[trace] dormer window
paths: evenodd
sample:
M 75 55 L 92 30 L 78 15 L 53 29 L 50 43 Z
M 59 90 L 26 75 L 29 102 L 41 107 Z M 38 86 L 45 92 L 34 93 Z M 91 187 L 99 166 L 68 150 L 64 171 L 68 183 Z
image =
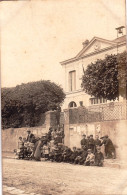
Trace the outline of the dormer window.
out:
M 74 70 L 72 71 L 70 71 L 69 74 L 69 91 L 73 91 L 76 90 L 76 71 Z

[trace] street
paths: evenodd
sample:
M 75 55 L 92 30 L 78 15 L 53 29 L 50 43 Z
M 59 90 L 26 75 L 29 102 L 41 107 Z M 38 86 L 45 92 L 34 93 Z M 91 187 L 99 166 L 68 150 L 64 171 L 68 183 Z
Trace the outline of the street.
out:
M 65 163 L 45 162 L 41 162 L 21 160 L 11 159 L 7 158 L 3 158 L 3 195 L 7 195 L 14 194 L 20 195 L 20 194 L 24 195 L 28 194 L 33 195 L 73 195 L 98 194 L 96 195 L 108 194 L 121 195 L 126 194 L 125 189 L 127 186 L 127 170 L 123 169 L 104 167 L 87 167 L 79 165 L 74 165 Z

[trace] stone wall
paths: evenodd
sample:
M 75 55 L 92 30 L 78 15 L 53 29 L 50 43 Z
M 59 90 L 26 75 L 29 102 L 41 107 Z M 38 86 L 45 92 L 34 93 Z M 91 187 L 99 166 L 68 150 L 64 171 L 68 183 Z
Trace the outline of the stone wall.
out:
M 12 151 L 17 148 L 18 140 L 18 139 L 20 136 L 25 137 L 27 137 L 27 132 L 28 128 L 34 135 L 35 133 L 35 136 L 39 137 L 42 136 L 43 133 L 46 133 L 46 126 L 42 126 L 38 127 L 31 127 L 29 128 L 30 127 L 18 128 L 11 128 L 3 130 L 2 131 L 2 151 L 10 152 L 14 152 Z
M 57 124 L 56 119 L 56 112 L 54 111 L 49 111 L 45 113 L 45 124 L 41 126 L 33 127 L 14 128 L 11 128 L 2 130 L 2 151 L 10 152 L 14 152 L 12 151 L 17 148 L 17 145 L 18 139 L 20 136 L 25 137 L 27 136 L 27 131 L 28 129 L 34 134 L 36 135 L 34 136 L 41 137 L 43 133 L 47 133 L 49 129 L 50 126 L 51 128 L 51 126 L 55 128 Z
M 64 126 L 65 130 L 65 145 L 66 145 L 72 148 L 73 146 L 80 147 L 81 147 L 80 142 L 82 138 L 82 135 L 85 134 L 88 136 L 88 135 L 93 134 L 94 138 L 96 134 L 98 134 L 100 138 L 101 137 L 105 135 L 109 135 L 109 136 L 113 142 L 113 143 L 115 146 L 116 150 L 117 158 L 123 159 L 126 155 L 126 160 L 127 158 L 126 152 L 127 148 L 127 144 L 126 140 L 127 134 L 127 120 L 119 120 L 115 121 L 111 121 L 97 122 L 90 123 L 74 124 L 70 124 L 68 123 L 70 122 L 66 121 Z M 67 116 L 67 113 L 66 114 Z

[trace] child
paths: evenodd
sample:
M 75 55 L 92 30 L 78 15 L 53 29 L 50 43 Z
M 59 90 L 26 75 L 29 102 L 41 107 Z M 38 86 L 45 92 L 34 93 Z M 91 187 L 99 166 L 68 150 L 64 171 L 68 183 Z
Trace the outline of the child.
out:
M 49 148 L 47 144 L 44 144 L 43 147 L 43 155 L 46 161 L 47 160 L 49 159 Z
M 93 154 L 91 149 L 89 149 L 87 150 L 88 154 L 86 158 L 85 165 L 86 166 L 93 166 L 95 162 L 95 155 Z
M 23 159 L 24 157 L 24 143 L 22 137 L 19 137 L 18 144 L 18 150 L 17 151 L 18 159 Z
M 103 166 L 104 157 L 102 151 L 101 153 L 101 148 L 99 147 L 97 147 L 97 152 L 95 154 L 95 166 Z
M 22 137 L 19 137 L 18 144 L 18 149 L 19 149 L 23 148 L 24 144 Z

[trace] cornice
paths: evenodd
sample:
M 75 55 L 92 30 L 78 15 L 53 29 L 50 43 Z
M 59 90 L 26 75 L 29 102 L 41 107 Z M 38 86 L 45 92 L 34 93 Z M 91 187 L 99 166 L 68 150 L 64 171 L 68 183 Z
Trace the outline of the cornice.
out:
M 115 45 L 108 47 L 102 49 L 98 51 L 92 52 L 81 57 L 77 58 L 75 57 L 64 61 L 60 62 L 61 65 L 65 65 L 73 62 L 78 61 L 80 60 L 94 55 L 105 52 L 105 51 L 114 49 L 115 48 L 120 47 L 124 45 L 126 45 L 126 41 L 121 43 L 116 43 Z

